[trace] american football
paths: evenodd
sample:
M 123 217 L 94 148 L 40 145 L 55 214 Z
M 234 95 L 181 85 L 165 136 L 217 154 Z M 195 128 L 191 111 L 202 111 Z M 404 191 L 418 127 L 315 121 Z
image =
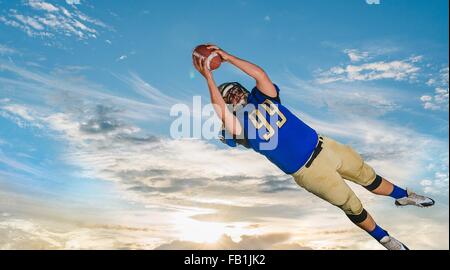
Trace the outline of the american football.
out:
M 213 51 L 213 50 L 208 48 L 208 45 L 204 44 L 203 44 L 196 47 L 193 52 L 193 57 L 195 57 L 199 58 L 203 60 L 204 58 L 207 62 L 207 66 L 209 70 L 214 70 L 220 67 L 222 60 L 221 56 Z

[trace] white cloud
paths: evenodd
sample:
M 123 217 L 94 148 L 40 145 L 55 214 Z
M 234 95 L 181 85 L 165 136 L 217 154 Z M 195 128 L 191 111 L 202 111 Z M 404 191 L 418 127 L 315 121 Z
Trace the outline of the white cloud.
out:
M 34 90 L 30 94 L 38 95 L 33 98 L 54 97 L 56 101 L 60 98 L 65 99 L 68 97 L 75 102 L 79 102 L 84 99 L 94 101 L 103 102 L 107 101 L 115 106 L 120 107 L 127 108 L 127 116 L 135 120 L 135 119 L 150 121 L 167 119 L 169 114 L 170 106 L 164 106 L 152 102 L 161 99 L 169 100 L 163 96 L 151 97 L 151 85 L 144 85 L 146 93 L 146 98 L 137 100 L 116 95 L 111 94 L 108 90 L 95 84 L 78 79 L 73 80 L 70 74 L 53 74 L 37 72 L 31 72 L 23 68 L 12 65 L 9 62 L 0 62 L 0 70 L 10 71 L 24 80 L 10 80 L 0 77 L 0 82 L 6 86 L 11 87 L 19 87 L 29 90 Z M 127 83 L 136 85 L 141 82 L 137 76 L 135 80 L 122 77 Z M 11 94 L 8 98 L 16 97 L 18 99 L 24 98 L 20 93 L 15 96 Z M 149 111 L 153 112 L 151 114 L 145 113 Z M 57 107 L 60 105 L 52 104 Z
M 30 0 L 24 3 L 24 7 L 30 7 L 31 11 L 25 8 L 20 11 L 12 9 L 2 12 L 6 15 L 0 17 L 0 21 L 6 25 L 17 28 L 23 31 L 28 35 L 32 37 L 53 37 L 57 35 L 64 36 L 74 36 L 80 39 L 85 39 L 96 38 L 100 32 L 99 28 L 110 29 L 110 27 L 98 20 L 89 17 L 73 6 L 66 8 L 60 5 L 53 4 L 38 0 Z
M 317 73 L 316 80 L 319 84 L 326 84 L 340 82 L 375 81 L 373 80 L 391 79 L 397 81 L 419 82 L 418 78 L 424 76 L 420 74 L 421 68 L 418 64 L 425 58 L 421 55 L 414 55 L 404 60 L 367 62 L 370 58 L 368 52 L 355 49 L 346 49 L 342 51 L 347 54 L 351 62 L 354 63 L 362 61 L 366 62 L 359 65 L 352 64 L 336 66 L 324 71 L 320 69 Z M 449 99 L 448 86 L 448 67 L 440 70 L 439 75 L 426 79 L 425 85 L 434 86 L 434 94 L 425 94 L 420 97 L 424 109 L 436 111 L 441 110 L 448 110 Z
M 423 102 L 431 101 L 432 99 L 432 97 L 430 96 L 425 95 L 420 98 Z
M 28 108 L 27 107 L 16 104 L 12 104 L 10 105 L 0 106 L 0 108 L 11 113 L 15 114 L 28 121 L 34 121 L 35 119 L 31 114 Z
M 420 99 L 422 102 L 424 109 L 436 111 L 441 110 L 448 110 L 449 106 L 449 68 L 447 67 L 440 70 L 438 75 L 434 78 L 430 78 L 427 83 L 427 85 L 435 87 L 433 95 L 429 94 L 421 96 Z
M 48 12 L 54 12 L 59 10 L 59 9 L 50 3 L 44 2 L 45 1 L 33 0 L 29 0 L 28 3 L 31 7 L 35 9 L 44 10 Z
M 430 86 L 434 85 L 436 82 L 436 80 L 432 78 L 428 80 L 426 84 Z
M 128 56 L 126 55 L 122 55 L 115 60 L 117 61 L 122 61 L 128 58 Z
M 444 196 L 448 195 L 449 189 L 449 160 L 448 153 L 441 155 L 437 155 L 434 160 L 430 161 L 430 162 L 426 168 L 432 175 L 422 180 L 420 183 L 422 185 L 425 192 L 434 195 L 440 195 Z
M 369 53 L 365 51 L 362 52 L 356 49 L 345 49 L 344 51 L 347 55 L 351 61 L 352 62 L 357 62 L 365 60 L 369 57 Z
M 423 186 L 431 186 L 433 182 L 431 180 L 425 179 L 426 180 L 423 180 L 419 183 Z
M 40 169 L 24 163 L 16 160 L 15 159 L 10 157 L 3 153 L 3 152 L 0 148 L 0 164 L 6 165 L 7 167 L 15 170 L 20 172 L 24 172 L 35 176 L 40 176 L 42 175 L 42 171 L 40 171 Z
M 66 3 L 70 5 L 79 5 L 80 4 L 80 0 L 66 0 Z
M 40 32 L 33 30 L 30 26 L 26 24 L 20 23 L 18 21 L 10 19 L 8 19 L 2 16 L 0 16 L 0 22 L 4 23 L 6 25 L 14 27 L 19 29 L 23 31 L 29 36 L 51 37 L 53 36 L 53 34 L 46 31 L 40 31 Z M 15 15 L 10 15 L 13 16 Z
M 200 250 L 204 249 L 211 250 L 273 250 L 303 250 L 311 248 L 304 247 L 296 243 L 288 242 L 291 236 L 290 234 L 284 233 L 271 233 L 273 234 L 259 235 L 243 235 L 240 241 L 237 242 L 233 241 L 231 237 L 227 235 L 223 235 L 219 240 L 213 243 L 201 243 L 189 241 L 173 241 L 169 243 L 160 245 L 155 249 L 166 250 Z
M 364 115 L 367 117 L 374 117 L 394 111 L 402 107 L 398 104 L 405 96 L 398 94 L 393 95 L 391 89 L 365 86 L 360 84 L 347 84 L 343 85 L 337 84 L 330 84 L 326 85 L 302 80 L 291 74 L 290 73 L 282 86 L 284 94 L 297 101 L 306 103 L 310 106 L 316 107 L 321 110 L 326 109 L 338 115 L 345 117 L 352 117 L 356 115 Z
M 129 76 L 115 76 L 119 79 L 124 82 L 133 89 L 140 95 L 152 101 L 168 108 L 173 105 L 181 102 L 180 100 L 172 97 L 163 93 L 159 90 L 145 81 L 139 76 L 135 73 L 131 72 Z
M 439 194 L 444 195 L 448 192 L 449 180 L 449 175 L 448 171 L 444 172 L 436 172 L 433 179 L 425 179 L 420 182 L 420 183 L 424 188 L 425 193 L 434 194 Z
M 0 55 L 9 55 L 18 53 L 18 51 L 16 49 L 8 47 L 8 46 L 1 44 L 0 45 Z
M 422 61 L 423 60 L 423 56 L 421 55 L 417 55 L 419 56 L 412 56 L 408 59 L 413 63 L 417 63 Z
M 28 108 L 22 105 L 16 104 L 11 104 L 1 105 L 6 102 L 0 102 L 0 116 L 13 122 L 18 126 L 22 128 L 30 128 L 28 127 L 42 128 L 42 126 L 37 119 L 33 116 L 34 112 L 33 112 Z
M 14 17 L 20 22 L 27 26 L 29 26 L 35 29 L 36 30 L 43 30 L 44 28 L 45 27 L 41 24 L 35 19 L 31 17 L 20 15 L 22 14 L 13 14 L 13 18 Z
M 6 217 L 0 218 L 0 249 L 31 249 L 35 250 L 50 249 L 141 249 L 151 249 L 157 246 L 157 238 L 153 237 L 154 232 L 146 228 L 140 228 L 111 224 L 85 224 L 83 220 L 79 221 L 75 225 L 70 223 L 49 218 L 45 221 L 28 218 Z
M 439 110 L 440 108 L 440 107 L 430 102 L 424 102 L 423 107 L 425 108 L 423 109 L 435 110 Z
M 368 81 L 386 79 L 391 79 L 399 81 L 406 80 L 414 80 L 421 69 L 413 64 L 415 63 L 410 59 L 405 60 L 399 60 L 387 62 L 382 61 L 367 63 L 360 65 L 350 65 L 333 67 L 327 71 L 321 72 L 318 75 L 317 81 L 322 84 L 330 83 L 340 81 L 348 82 L 355 81 Z

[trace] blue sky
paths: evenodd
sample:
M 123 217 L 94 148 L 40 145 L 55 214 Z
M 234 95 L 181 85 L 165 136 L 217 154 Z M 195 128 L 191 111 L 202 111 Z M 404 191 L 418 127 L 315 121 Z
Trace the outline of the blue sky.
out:
M 205 83 L 192 67 L 191 52 L 196 45 L 206 42 L 218 44 L 229 52 L 262 66 L 281 89 L 281 99 L 291 109 L 318 131 L 356 148 L 378 172 L 395 182 L 436 198 L 439 203 L 432 209 L 397 209 L 389 199 L 376 197 L 353 185 L 365 205 L 381 223 L 414 248 L 448 248 L 448 0 L 381 0 L 379 5 L 369 5 L 363 0 L 339 1 L 179 1 L 175 3 L 148 1 L 94 1 L 82 0 L 50 1 L 34 0 L 0 1 L 0 248 L 134 248 L 221 247 L 347 249 L 379 248 L 378 244 L 352 226 L 339 211 L 302 190 L 262 157 L 243 149 L 229 150 L 215 140 L 174 139 L 169 136 L 169 128 L 174 118 L 169 115 L 170 108 L 179 102 L 192 107 L 192 96 L 200 95 L 205 104 L 209 99 Z M 216 82 L 239 81 L 250 89 L 255 82 L 225 63 L 215 74 Z M 266 239 L 264 246 L 258 246 L 254 239 Z

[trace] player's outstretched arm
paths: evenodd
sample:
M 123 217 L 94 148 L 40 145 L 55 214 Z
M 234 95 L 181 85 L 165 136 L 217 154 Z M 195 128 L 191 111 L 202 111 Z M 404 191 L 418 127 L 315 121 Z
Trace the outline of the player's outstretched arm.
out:
M 241 134 L 242 128 L 237 118 L 231 113 L 226 104 L 219 90 L 216 85 L 211 71 L 207 67 L 206 61 L 203 61 L 199 58 L 193 58 L 193 63 L 196 69 L 203 75 L 207 82 L 210 94 L 212 104 L 213 104 L 216 113 L 223 122 L 225 127 L 228 131 L 230 133 L 237 136 Z
M 275 87 L 269 77 L 264 70 L 260 67 L 248 61 L 241 59 L 226 52 L 218 47 L 214 45 L 209 45 L 208 48 L 212 49 L 221 56 L 223 60 L 228 62 L 232 64 L 256 80 L 256 84 L 257 88 L 265 94 L 271 97 L 277 97 L 277 92 Z

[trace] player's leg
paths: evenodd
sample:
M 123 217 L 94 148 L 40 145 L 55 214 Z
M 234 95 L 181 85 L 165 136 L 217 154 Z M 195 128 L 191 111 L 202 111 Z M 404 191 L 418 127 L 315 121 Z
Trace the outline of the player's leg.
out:
M 367 211 L 363 209 L 362 213 L 358 215 L 350 216 L 348 215 L 351 220 L 359 227 L 364 230 L 369 234 L 387 249 L 390 250 L 409 250 L 405 245 L 395 238 L 391 236 L 383 229 L 378 225 L 376 223 L 372 217 Z
M 342 209 L 351 221 L 361 228 L 365 230 L 384 246 L 389 249 L 401 249 L 406 248 L 400 242 L 389 236 L 387 232 L 379 227 L 368 213 L 364 209 L 359 199 L 336 170 L 339 161 L 334 153 L 329 147 L 328 142 L 324 139 L 323 150 L 313 162 L 309 168 L 304 167 L 298 172 L 293 175 L 296 182 L 303 188 L 330 203 Z
M 375 239 L 388 250 L 408 250 L 408 248 L 401 242 L 395 238 L 389 235 L 389 233 L 378 225 L 374 220 L 370 214 L 364 209 L 359 199 L 356 195 L 343 180 L 344 185 L 347 186 L 348 191 L 346 192 L 347 196 L 347 199 L 344 204 L 338 206 L 345 212 L 347 216 L 353 223 L 359 227 L 364 230 Z M 330 196 L 334 196 L 332 193 Z
M 434 205 L 434 200 L 425 196 L 419 195 L 398 186 L 376 174 L 373 168 L 365 162 L 361 156 L 354 150 L 350 146 L 339 143 L 330 139 L 330 146 L 337 155 L 339 155 L 338 159 L 341 161 L 338 167 L 338 171 L 342 177 L 361 185 L 373 193 L 378 195 L 389 196 L 395 199 L 395 203 L 400 206 L 409 205 L 415 205 L 421 207 L 426 207 Z
M 397 240 L 389 235 L 386 231 L 376 224 L 372 217 L 367 212 L 363 207 L 360 201 L 344 180 L 331 166 L 321 168 L 313 165 L 308 169 L 304 169 L 298 174 L 294 176 L 296 182 L 305 189 L 326 201 L 342 209 L 350 220 L 359 227 L 364 230 L 386 248 L 390 250 L 398 250 L 407 249 L 407 247 Z
M 375 194 L 387 196 L 391 197 L 395 199 L 395 204 L 398 206 L 414 205 L 420 207 L 429 207 L 435 204 L 434 200 L 428 197 L 421 195 L 415 193 L 407 189 L 404 189 L 392 183 L 381 176 L 377 175 L 375 181 L 370 185 L 364 187 Z

